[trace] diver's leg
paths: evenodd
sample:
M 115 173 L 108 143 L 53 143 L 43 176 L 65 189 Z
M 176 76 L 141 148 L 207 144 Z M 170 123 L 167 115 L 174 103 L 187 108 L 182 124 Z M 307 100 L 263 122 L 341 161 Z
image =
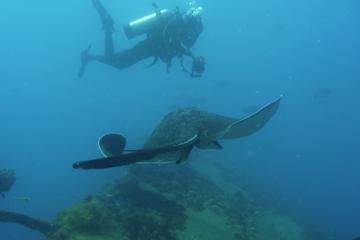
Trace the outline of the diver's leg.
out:
M 112 66 L 119 69 L 123 69 L 133 65 L 137 63 L 142 60 L 152 57 L 156 56 L 155 48 L 151 42 L 147 40 L 144 40 L 136 45 L 132 48 L 119 52 L 110 57 L 106 56 L 102 56 L 89 54 L 86 50 L 83 53 L 84 62 L 86 62 L 86 64 L 91 61 L 96 61 L 108 65 Z M 83 74 L 80 68 L 79 75 L 80 76 Z
M 112 58 L 114 55 L 114 47 L 112 35 L 114 31 L 114 23 L 112 18 L 105 9 L 100 1 L 101 0 L 92 0 L 92 2 L 100 17 L 105 36 L 104 45 L 104 57 L 96 56 L 95 58 L 94 56 L 89 54 L 90 46 L 82 52 L 80 56 L 81 64 L 81 65 L 78 72 L 78 76 L 81 77 L 83 76 L 86 68 L 89 61 L 94 60 L 105 63 L 108 63 L 108 59 Z
M 91 61 L 96 61 L 108 65 L 112 66 L 119 69 L 123 69 L 133 65 L 137 63 L 142 60 L 152 57 L 156 57 L 158 56 L 157 52 L 157 48 L 151 40 L 145 40 L 135 45 L 133 48 L 132 48 L 119 52 L 110 56 L 102 56 L 89 54 L 90 46 L 81 53 L 81 63 L 82 63 L 77 76 L 82 77 L 86 68 L 87 64 Z
M 114 32 L 114 22 L 112 18 L 103 6 L 100 0 L 92 0 L 92 2 L 100 17 L 102 24 L 104 32 L 105 31 L 109 31 Z
M 81 62 L 82 64 L 78 71 L 78 75 L 80 78 L 84 75 L 86 67 L 87 67 L 88 63 L 92 61 L 96 61 L 107 65 L 111 65 L 113 66 L 111 58 L 104 56 L 97 55 L 93 55 L 88 53 L 88 48 L 81 53 Z
M 104 47 L 104 54 L 106 57 L 110 57 L 114 55 L 114 47 L 112 35 L 114 31 L 114 22 L 111 16 L 110 15 L 103 6 L 100 0 L 92 0 L 92 2 L 100 17 L 105 36 Z
M 96 55 L 88 54 L 87 56 L 88 62 L 92 61 L 96 61 L 102 63 L 106 65 L 112 65 L 111 62 L 112 61 L 108 58 L 104 56 Z
M 149 40 L 144 40 L 137 44 L 132 48 L 113 54 L 115 55 L 110 59 L 111 61 L 111 65 L 119 69 L 123 69 L 133 65 L 143 60 L 151 57 L 155 57 L 159 54 L 156 53 L 156 48 L 153 43 Z
M 114 56 L 114 45 L 113 41 L 112 32 L 106 31 L 105 31 L 104 48 L 104 56 L 110 58 Z

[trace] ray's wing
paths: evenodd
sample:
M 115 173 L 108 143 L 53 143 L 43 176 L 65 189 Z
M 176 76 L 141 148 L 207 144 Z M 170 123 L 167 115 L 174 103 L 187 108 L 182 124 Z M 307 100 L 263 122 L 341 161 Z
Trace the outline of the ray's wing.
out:
M 273 116 L 279 108 L 280 102 L 282 97 L 279 98 L 272 102 L 266 105 L 259 110 L 253 114 L 245 118 L 236 121 L 230 125 L 225 133 L 222 137 L 222 139 L 234 139 L 244 137 L 252 134 L 256 132 L 266 125 L 266 124 Z

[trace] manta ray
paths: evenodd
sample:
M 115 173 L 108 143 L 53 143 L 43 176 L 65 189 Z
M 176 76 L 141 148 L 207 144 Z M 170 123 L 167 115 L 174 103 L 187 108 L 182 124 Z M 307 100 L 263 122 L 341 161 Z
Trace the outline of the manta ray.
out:
M 92 160 L 77 162 L 73 164 L 73 168 L 78 169 L 101 169 L 134 164 L 151 164 L 174 163 L 179 164 L 186 160 L 194 148 L 203 149 L 224 149 L 219 141 L 230 139 L 236 139 L 248 136 L 258 131 L 265 126 L 278 110 L 281 100 L 281 96 L 253 113 L 241 118 L 236 118 L 228 117 L 205 111 L 195 107 L 186 108 L 182 108 L 170 113 L 165 116 L 141 149 L 135 150 L 125 150 L 126 144 L 126 139 L 122 135 L 112 133 L 106 134 L 99 139 L 98 144 L 101 151 L 104 157 Z

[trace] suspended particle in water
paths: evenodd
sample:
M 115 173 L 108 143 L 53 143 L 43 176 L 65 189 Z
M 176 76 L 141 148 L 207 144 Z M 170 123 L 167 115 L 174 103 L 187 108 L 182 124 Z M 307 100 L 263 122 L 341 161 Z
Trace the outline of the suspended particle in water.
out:
M 251 150 L 247 150 L 246 155 L 248 158 L 252 158 L 254 156 L 254 152 Z

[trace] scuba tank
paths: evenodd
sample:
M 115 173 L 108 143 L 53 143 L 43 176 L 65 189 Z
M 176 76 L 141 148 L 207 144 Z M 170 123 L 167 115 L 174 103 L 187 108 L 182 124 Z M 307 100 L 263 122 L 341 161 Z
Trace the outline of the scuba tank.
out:
M 130 22 L 124 26 L 124 31 L 128 39 L 131 39 L 146 33 L 148 33 L 156 29 L 173 16 L 174 12 L 168 9 L 160 9 L 162 10 L 157 10 L 157 12 L 150 14 L 141 18 Z

